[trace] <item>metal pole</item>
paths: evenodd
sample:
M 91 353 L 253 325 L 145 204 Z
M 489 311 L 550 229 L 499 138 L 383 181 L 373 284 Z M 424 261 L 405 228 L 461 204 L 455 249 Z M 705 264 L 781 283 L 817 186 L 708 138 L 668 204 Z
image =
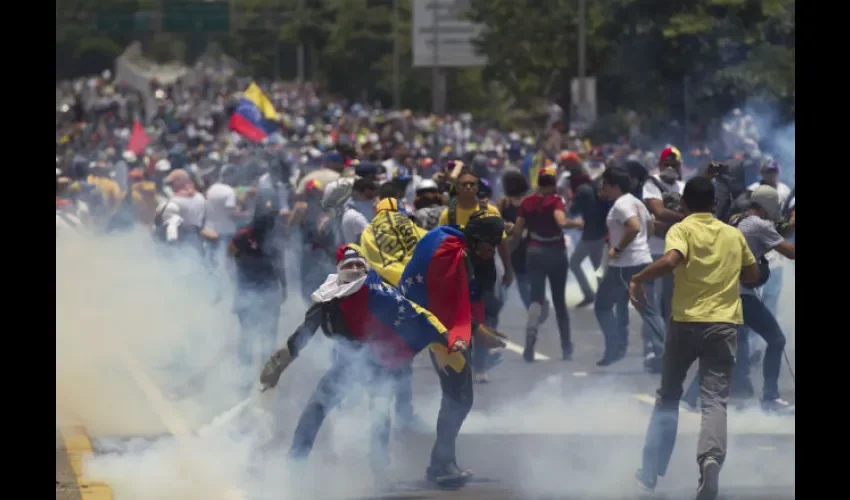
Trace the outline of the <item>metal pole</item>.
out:
M 579 39 L 578 44 L 578 67 L 579 89 L 579 104 L 583 106 L 586 101 L 586 90 L 585 86 L 586 68 L 586 0 L 579 0 L 578 13 L 578 35 Z
M 393 108 L 398 109 L 401 107 L 400 102 L 400 90 L 399 61 L 400 55 L 399 32 L 399 0 L 393 0 L 393 28 L 394 32 L 393 39 Z
M 297 80 L 299 84 L 303 83 L 305 78 L 304 69 L 304 46 L 299 36 L 299 41 L 297 45 L 296 55 L 297 69 Z M 299 24 L 302 22 L 303 18 L 305 4 L 305 0 L 299 0 L 298 5 Z
M 440 113 L 439 107 L 440 101 L 439 96 L 440 92 L 439 57 L 439 17 L 438 0 L 433 0 L 431 4 L 433 12 L 433 55 L 432 78 L 432 112 L 436 114 Z

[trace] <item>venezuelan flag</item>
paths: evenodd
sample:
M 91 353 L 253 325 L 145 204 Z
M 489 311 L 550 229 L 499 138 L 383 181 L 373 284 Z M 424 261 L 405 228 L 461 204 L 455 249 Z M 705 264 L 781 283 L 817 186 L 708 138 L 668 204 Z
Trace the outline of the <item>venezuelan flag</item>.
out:
M 391 368 L 396 368 L 408 361 L 430 344 L 434 343 L 446 345 L 446 329 L 433 314 L 402 296 L 395 288 L 386 284 L 374 270 L 370 270 L 363 286 L 356 292 L 339 303 L 345 325 L 354 338 L 363 342 L 372 350 L 377 360 Z
M 229 128 L 250 140 L 256 142 L 260 142 L 274 132 L 280 130 L 279 117 L 271 102 L 256 83 L 252 83 L 245 92 L 230 120 Z
M 415 247 L 411 260 L 405 267 L 399 288 L 404 296 L 432 312 L 448 330 L 448 345 L 451 346 L 457 340 L 470 341 L 472 321 L 471 313 L 470 276 L 463 251 L 465 246 L 462 232 L 453 226 L 440 226 L 428 232 Z

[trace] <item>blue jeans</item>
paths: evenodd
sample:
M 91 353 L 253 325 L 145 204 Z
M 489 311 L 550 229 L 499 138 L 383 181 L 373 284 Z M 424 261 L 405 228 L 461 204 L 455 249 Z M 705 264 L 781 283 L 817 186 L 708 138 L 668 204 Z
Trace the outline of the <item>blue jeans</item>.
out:
M 608 359 L 625 357 L 628 344 L 628 284 L 634 275 L 646 268 L 648 263 L 636 266 L 624 267 L 613 267 L 609 266 L 597 290 L 597 296 L 594 308 L 597 319 L 604 336 L 605 348 L 604 358 Z M 649 300 L 639 312 L 644 322 L 648 326 L 653 352 L 660 357 L 664 347 L 664 341 L 666 334 L 666 325 L 653 301 Z M 655 292 L 655 283 L 648 282 L 644 284 L 647 297 L 653 297 Z
M 654 292 L 651 296 L 647 289 L 647 299 L 654 303 L 664 322 L 665 326 L 669 324 L 672 313 L 673 275 L 668 274 L 654 281 Z M 653 347 L 652 338 L 652 333 L 647 323 L 645 322 L 641 331 L 644 344 L 644 357 L 652 353 L 658 354 Z M 653 260 L 659 260 L 663 255 L 652 255 Z

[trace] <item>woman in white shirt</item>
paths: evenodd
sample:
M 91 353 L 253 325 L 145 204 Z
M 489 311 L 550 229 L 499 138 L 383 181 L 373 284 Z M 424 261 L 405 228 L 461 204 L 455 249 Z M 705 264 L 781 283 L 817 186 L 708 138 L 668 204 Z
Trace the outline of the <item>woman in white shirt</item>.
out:
M 605 169 L 602 175 L 602 198 L 615 201 L 606 219 L 609 237 L 608 267 L 598 287 L 595 305 L 595 313 L 605 339 L 605 352 L 597 366 L 608 366 L 625 357 L 628 343 L 628 316 L 620 319 L 614 311 L 628 311 L 628 284 L 632 277 L 652 262 L 648 240 L 651 235 L 653 220 L 643 202 L 629 193 L 630 182 L 627 170 L 617 167 Z M 640 313 L 651 335 L 652 347 L 660 361 L 666 330 L 665 325 L 655 303 L 647 303 Z M 653 296 L 655 283 L 647 283 L 646 296 Z

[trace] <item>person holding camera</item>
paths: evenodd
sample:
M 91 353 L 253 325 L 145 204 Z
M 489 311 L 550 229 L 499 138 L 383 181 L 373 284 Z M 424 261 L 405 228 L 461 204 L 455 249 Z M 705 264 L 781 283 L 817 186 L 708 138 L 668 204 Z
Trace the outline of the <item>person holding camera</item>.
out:
M 767 411 L 788 412 L 794 409 L 790 403 L 780 398 L 778 382 L 786 339 L 774 315 L 756 294 L 755 289 L 764 284 L 769 278 L 771 270 L 765 255 L 772 250 L 795 261 L 795 244 L 788 241 L 779 233 L 793 230 L 793 226 L 782 221 L 782 211 L 777 190 L 767 185 L 760 185 L 750 195 L 748 208 L 729 222 L 741 231 L 759 265 L 759 280 L 751 284 L 742 284 L 740 290 L 743 313 L 743 326 L 754 331 L 764 339 L 767 344 L 763 361 L 763 373 L 764 381 L 762 401 L 762 408 Z M 749 344 L 745 337 L 738 341 L 737 357 L 739 361 L 736 365 L 733 379 L 736 387 L 752 387 L 749 378 Z M 684 402 L 696 409 L 699 388 L 695 378 L 683 398 Z

